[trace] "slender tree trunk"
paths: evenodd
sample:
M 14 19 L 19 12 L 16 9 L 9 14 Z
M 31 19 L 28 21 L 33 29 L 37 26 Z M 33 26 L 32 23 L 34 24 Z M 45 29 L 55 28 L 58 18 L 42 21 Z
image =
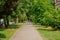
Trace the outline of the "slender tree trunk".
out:
M 8 15 L 6 16 L 7 26 L 9 26 L 9 16 Z
M 18 23 L 18 17 L 16 17 L 15 22 L 16 23 Z
M 9 24 L 9 20 L 8 15 L 4 18 L 4 22 L 5 28 L 8 28 Z
M 7 27 L 6 22 L 6 18 L 4 18 L 4 23 L 6 29 Z

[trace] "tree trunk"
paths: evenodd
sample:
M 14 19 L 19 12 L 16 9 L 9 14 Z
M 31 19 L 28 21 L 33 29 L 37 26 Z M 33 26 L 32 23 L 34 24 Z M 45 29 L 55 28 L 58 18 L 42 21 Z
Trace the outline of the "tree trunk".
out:
M 18 23 L 18 16 L 15 20 L 15 23 Z
M 9 24 L 9 20 L 8 15 L 4 18 L 4 22 L 5 28 L 8 28 Z
M 4 23 L 6 29 L 7 27 L 6 18 L 5 20 L 4 18 Z
M 6 16 L 7 26 L 9 26 L 9 16 Z

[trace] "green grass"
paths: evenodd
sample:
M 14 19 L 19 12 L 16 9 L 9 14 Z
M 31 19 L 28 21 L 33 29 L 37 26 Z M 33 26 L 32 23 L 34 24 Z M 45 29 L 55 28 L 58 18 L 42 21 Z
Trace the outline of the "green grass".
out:
M 18 24 L 14 24 L 10 25 L 8 29 L 0 29 L 0 40 L 9 40 L 10 38 L 16 31 L 22 24 L 20 23 Z
M 53 29 L 51 28 L 46 28 L 42 26 L 36 26 L 36 27 L 38 31 L 42 36 L 44 40 L 48 39 L 49 40 L 60 40 L 60 31 L 53 31 Z M 45 38 L 47 39 L 44 39 Z

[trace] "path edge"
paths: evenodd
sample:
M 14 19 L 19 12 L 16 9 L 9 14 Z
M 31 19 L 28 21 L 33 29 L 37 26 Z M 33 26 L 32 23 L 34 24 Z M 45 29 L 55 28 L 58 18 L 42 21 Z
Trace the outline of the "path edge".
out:
M 25 24 L 25 22 L 22 26 L 21 24 L 21 28 L 20 26 L 16 31 L 16 32 L 12 33 L 14 34 L 8 39 L 11 40 L 13 38 L 18 31 L 22 29 Z

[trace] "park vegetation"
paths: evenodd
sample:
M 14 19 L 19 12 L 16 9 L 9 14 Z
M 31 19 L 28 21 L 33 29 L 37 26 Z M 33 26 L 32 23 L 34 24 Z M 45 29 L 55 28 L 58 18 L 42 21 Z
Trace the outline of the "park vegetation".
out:
M 5 27 L 8 28 L 9 22 L 9 20 L 13 19 L 15 23 L 22 22 L 27 20 L 27 18 L 30 18 L 31 21 L 35 23 L 39 23 L 41 25 L 50 26 L 54 29 L 56 29 L 54 30 L 60 29 L 60 11 L 56 9 L 55 8 L 55 4 L 54 0 L 0 0 L 0 18 L 3 18 L 4 20 Z
M 27 21 L 28 18 L 31 22 L 35 24 L 39 24 L 39 25 L 42 25 L 46 27 L 50 27 L 53 28 L 53 30 L 60 30 L 60 11 L 59 10 L 55 9 L 55 0 L 0 0 L 0 19 L 3 19 L 4 20 L 4 23 L 3 24 L 4 24 L 4 28 L 8 28 L 4 30 L 4 29 L 2 29 L 3 31 L 1 31 L 1 25 L 0 25 L 0 34 L 1 35 L 0 38 L 3 38 L 4 40 L 9 40 L 9 39 L 13 35 L 13 32 L 16 32 L 16 26 L 17 28 L 20 28 L 17 26 L 19 22 L 21 23 L 21 22 L 24 22 Z M 46 35 L 46 33 L 48 33 L 47 37 L 50 36 L 50 32 L 49 31 L 42 30 L 41 31 L 39 30 L 39 32 L 40 32 Z M 56 36 L 53 35 L 54 33 L 55 35 L 58 34 L 58 38 L 59 38 L 59 34 L 55 32 L 53 33 L 53 31 L 51 32 L 53 37 L 54 36 L 57 40 L 59 40 L 56 38 Z M 11 21 L 14 22 L 15 24 L 13 24 L 11 25 L 9 24 Z M 20 26 L 21 24 L 18 25 Z M 16 24 L 17 23 L 17 25 Z M 5 32 L 7 32 L 5 33 Z M 5 39 L 5 38 L 7 38 Z M 41 26 L 42 27 L 42 26 Z M 10 29 L 9 29 L 10 28 Z M 60 32 L 59 32 L 60 33 Z M 55 34 L 56 33 L 56 34 Z M 9 34 L 9 35 L 8 34 Z M 50 40 L 51 40 L 51 39 Z

